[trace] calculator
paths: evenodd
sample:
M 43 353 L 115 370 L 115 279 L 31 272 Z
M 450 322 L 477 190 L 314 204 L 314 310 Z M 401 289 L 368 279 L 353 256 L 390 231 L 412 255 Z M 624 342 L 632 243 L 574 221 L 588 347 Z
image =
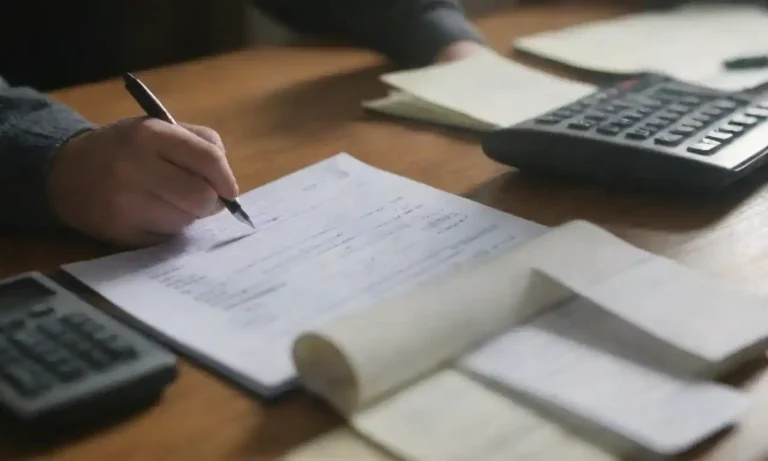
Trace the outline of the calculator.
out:
M 768 98 L 753 92 L 725 92 L 662 75 L 644 74 L 607 85 L 580 99 L 517 124 L 487 133 L 482 142 L 483 153 L 495 161 L 518 169 L 615 185 L 619 184 L 652 188 L 715 189 L 727 186 L 750 173 L 765 162 L 768 149 Z
M 47 276 L 37 272 L 29 272 L 0 281 L 0 412 L 11 428 L 32 429 L 61 429 L 67 426 L 100 422 L 131 413 L 156 400 L 176 377 L 176 357 L 168 351 L 84 301 Z

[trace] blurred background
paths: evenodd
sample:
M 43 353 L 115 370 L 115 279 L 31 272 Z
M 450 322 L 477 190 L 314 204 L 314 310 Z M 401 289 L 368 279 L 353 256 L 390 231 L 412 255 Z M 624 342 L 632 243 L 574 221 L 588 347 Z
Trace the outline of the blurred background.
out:
M 47 91 L 115 76 L 126 70 L 139 70 L 258 44 L 289 43 L 298 39 L 283 27 L 262 16 L 249 0 L 85 0 L 43 1 L 14 0 L 0 2 L 0 74 L 13 85 L 29 85 Z M 512 4 L 517 0 L 463 0 L 464 7 L 472 16 L 484 13 L 500 6 Z

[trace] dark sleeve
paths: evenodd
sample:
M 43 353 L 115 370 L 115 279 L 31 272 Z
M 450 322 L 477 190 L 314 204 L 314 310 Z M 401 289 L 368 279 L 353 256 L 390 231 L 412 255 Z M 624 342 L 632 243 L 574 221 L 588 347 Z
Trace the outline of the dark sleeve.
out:
M 51 213 L 46 188 L 47 169 L 52 155 L 61 144 L 74 135 L 93 127 L 90 123 L 71 109 L 36 91 L 25 87 L 11 87 L 0 77 L 0 234 L 33 233 L 50 230 L 58 226 Z
M 330 39 L 341 40 L 382 53 L 397 64 L 407 67 L 423 66 L 432 63 L 443 48 L 454 41 L 463 39 L 483 42 L 482 37 L 467 19 L 458 0 L 254 0 L 255 5 L 267 15 L 300 33 Z

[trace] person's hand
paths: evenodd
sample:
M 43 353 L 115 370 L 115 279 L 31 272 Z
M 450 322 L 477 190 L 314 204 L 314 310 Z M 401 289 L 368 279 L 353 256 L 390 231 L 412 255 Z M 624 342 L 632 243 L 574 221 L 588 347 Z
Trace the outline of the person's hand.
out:
M 444 48 L 438 57 L 438 62 L 450 62 L 466 58 L 482 50 L 487 48 L 478 42 L 467 40 L 462 40 L 453 43 Z
M 218 134 L 209 128 L 185 124 L 178 126 L 154 119 L 134 118 L 122 120 L 79 135 L 67 142 L 53 157 L 48 179 L 48 191 L 53 211 L 65 225 L 100 239 L 123 245 L 140 246 L 154 244 L 179 233 L 196 219 L 216 213 L 222 209 L 218 196 L 233 200 L 238 194 L 238 188 L 225 156 L 224 148 Z

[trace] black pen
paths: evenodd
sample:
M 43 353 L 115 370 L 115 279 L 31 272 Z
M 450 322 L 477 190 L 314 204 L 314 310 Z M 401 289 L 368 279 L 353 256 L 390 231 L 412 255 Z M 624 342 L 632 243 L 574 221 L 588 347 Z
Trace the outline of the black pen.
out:
M 768 67 L 768 55 L 756 55 L 754 56 L 747 56 L 731 59 L 724 62 L 724 66 L 728 69 L 733 70 L 737 70 L 758 69 Z
M 170 114 L 148 88 L 137 78 L 130 73 L 123 73 L 124 86 L 133 98 L 150 117 L 156 118 L 175 125 L 177 124 Z M 237 198 L 230 200 L 220 197 L 219 198 L 225 206 L 237 219 L 253 228 L 255 227 L 247 213 L 242 208 Z

